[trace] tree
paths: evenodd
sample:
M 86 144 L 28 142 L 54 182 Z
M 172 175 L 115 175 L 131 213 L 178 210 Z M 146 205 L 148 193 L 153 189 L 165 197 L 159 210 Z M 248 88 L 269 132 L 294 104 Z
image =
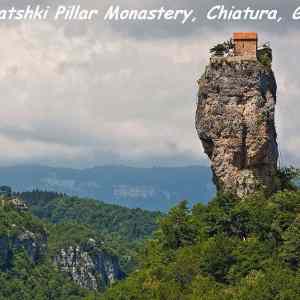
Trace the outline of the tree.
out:
M 298 188 L 295 182 L 300 178 L 300 170 L 296 168 L 292 167 L 286 167 L 278 170 L 276 175 L 279 185 L 279 189 L 282 190 L 291 190 L 296 191 Z
M 210 53 L 216 56 L 224 56 L 226 49 L 226 45 L 225 47 L 224 43 L 222 44 L 218 44 L 212 48 L 210 49 Z
M 299 268 L 300 264 L 300 216 L 299 214 L 293 223 L 287 230 L 283 235 L 283 239 L 284 241 L 282 246 L 280 250 L 280 256 L 291 268 L 295 270 Z
M 210 49 L 210 53 L 216 56 L 224 56 L 224 54 L 229 52 L 230 50 L 234 48 L 234 45 L 232 39 L 230 39 L 230 40 L 223 43 L 218 44 L 212 48 Z
M 187 206 L 187 201 L 182 201 L 177 207 L 173 208 L 170 212 L 166 217 L 162 219 L 160 223 L 161 235 L 160 239 L 165 247 L 173 249 L 177 249 L 183 246 L 192 245 L 196 241 L 197 231 L 196 227 L 192 220 L 192 217 L 190 211 Z

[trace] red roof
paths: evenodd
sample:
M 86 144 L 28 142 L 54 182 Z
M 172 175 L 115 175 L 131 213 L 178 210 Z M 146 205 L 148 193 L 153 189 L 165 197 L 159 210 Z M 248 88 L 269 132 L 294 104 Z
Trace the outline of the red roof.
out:
M 257 40 L 258 38 L 257 33 L 255 32 L 235 32 L 233 35 L 233 39 L 236 40 Z

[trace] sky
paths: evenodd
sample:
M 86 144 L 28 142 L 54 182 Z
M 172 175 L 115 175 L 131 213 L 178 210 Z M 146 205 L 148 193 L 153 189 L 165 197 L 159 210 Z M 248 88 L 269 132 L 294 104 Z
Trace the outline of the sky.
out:
M 221 1 L 177 0 L 136 0 L 102 1 L 91 0 L 71 1 L 61 0 L 43 1 L 5 0 L 0 2 L 0 9 L 14 5 L 21 8 L 28 4 L 35 5 L 64 5 L 79 4 L 84 8 L 98 8 L 102 14 L 94 21 L 55 22 L 50 18 L 44 21 L 0 21 L 0 87 L 2 108 L 0 112 L 0 165 L 37 164 L 81 168 L 104 165 L 157 166 L 209 165 L 197 135 L 194 124 L 197 96 L 197 79 L 201 77 L 209 58 L 209 48 L 220 41 L 228 40 L 234 31 L 258 31 L 260 42 L 271 41 L 274 57 L 273 65 L 278 85 L 278 102 L 276 110 L 276 120 L 281 164 L 300 166 L 300 117 L 300 72 L 298 55 L 300 47 L 300 21 L 293 21 L 287 17 L 298 5 L 293 1 L 225 1 L 221 3 L 229 8 L 233 5 L 239 8 L 277 8 L 284 17 L 283 23 L 275 23 L 270 21 L 254 22 L 217 22 L 204 20 L 206 10 Z M 196 22 L 183 25 L 178 22 L 106 22 L 102 17 L 109 6 L 114 4 L 119 5 L 123 8 L 175 8 L 194 9 L 200 17 Z

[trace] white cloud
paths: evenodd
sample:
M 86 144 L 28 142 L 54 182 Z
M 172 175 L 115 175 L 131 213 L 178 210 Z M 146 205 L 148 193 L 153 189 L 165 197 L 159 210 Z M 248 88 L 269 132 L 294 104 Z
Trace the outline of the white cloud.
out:
M 63 31 L 48 23 L 27 24 L 15 27 L 0 28 L 3 50 L 0 55 L 3 64 L 0 85 L 5 109 L 0 111 L 0 135 L 5 146 L 0 151 L 3 161 L 10 162 L 23 157 L 25 161 L 58 161 L 76 165 L 110 163 L 107 159 L 110 152 L 112 160 L 163 163 L 171 158 L 174 164 L 179 163 L 200 161 L 202 151 L 194 129 L 194 115 L 196 99 L 196 80 L 204 62 L 202 58 L 207 51 L 207 45 L 191 39 L 183 45 L 178 40 L 160 41 L 139 41 L 129 38 L 120 39 L 116 33 L 95 37 L 92 31 L 83 36 L 66 37 Z M 18 150 L 7 152 L 14 144 Z M 71 157 L 76 157 L 76 161 L 70 162 Z M 26 153 L 22 156 L 17 152 Z
M 132 27 L 128 27 L 128 34 L 124 35 L 124 30 L 106 24 L 80 25 L 73 23 L 69 25 L 44 22 L 30 22 L 17 25 L 0 27 L 1 53 L 0 86 L 2 105 L 0 112 L 0 164 L 9 164 L 28 162 L 35 162 L 54 165 L 81 166 L 116 163 L 159 164 L 186 164 L 207 162 L 194 128 L 194 119 L 197 89 L 196 81 L 203 71 L 208 59 L 208 50 L 211 45 L 230 36 L 231 28 L 201 30 L 202 34 L 185 34 L 179 30 L 178 35 L 173 34 L 167 38 L 140 38 L 140 32 L 131 31 Z M 298 33 L 290 32 L 279 39 L 277 33 L 265 32 L 261 36 L 272 41 L 275 59 L 274 66 L 279 85 L 278 112 L 279 143 L 287 163 L 300 161 L 298 133 L 296 129 L 300 126 L 298 114 L 299 110 L 299 70 L 297 70 L 297 56 L 293 54 L 299 47 Z

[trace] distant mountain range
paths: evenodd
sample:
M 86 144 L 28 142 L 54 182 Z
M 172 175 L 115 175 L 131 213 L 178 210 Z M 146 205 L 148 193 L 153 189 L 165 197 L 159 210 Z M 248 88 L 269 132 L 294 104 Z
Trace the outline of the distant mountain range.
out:
M 213 175 L 208 167 L 197 166 L 169 168 L 162 167 L 146 168 L 138 168 L 119 166 L 105 166 L 81 170 L 66 168 L 56 168 L 40 166 L 15 166 L 13 167 L 4 167 L 0 168 L 0 185 L 10 185 L 15 192 L 28 191 L 36 189 L 58 192 L 76 196 L 94 198 L 105 202 L 133 208 L 139 208 L 153 210 L 167 211 L 181 200 L 186 199 L 192 204 L 199 202 L 208 202 L 216 191 L 211 179 Z

